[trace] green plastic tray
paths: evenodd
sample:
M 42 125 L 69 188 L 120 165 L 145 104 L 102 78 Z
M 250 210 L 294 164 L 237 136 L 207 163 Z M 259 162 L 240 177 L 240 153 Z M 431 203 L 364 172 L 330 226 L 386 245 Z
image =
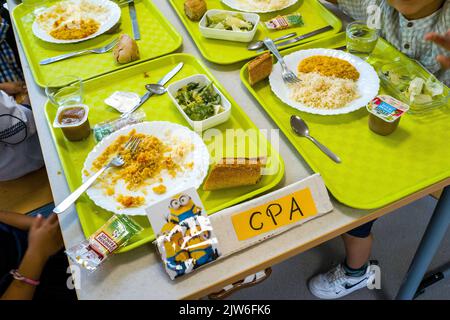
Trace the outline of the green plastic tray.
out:
M 373 133 L 368 127 L 368 113 L 365 108 L 349 114 L 336 116 L 321 116 L 301 112 L 283 103 L 272 93 L 268 80 L 251 87 L 247 75 L 247 64 L 241 69 L 241 80 L 314 171 L 322 175 L 329 190 L 337 200 L 348 206 L 363 209 L 372 209 L 382 207 L 440 181 L 450 177 L 450 109 L 448 104 L 423 116 L 407 114 L 403 117 L 398 128 L 392 135 L 385 137 Z M 342 158 L 342 164 L 336 164 L 332 161 L 307 139 L 296 136 L 289 126 L 290 115 L 300 115 L 310 126 L 311 134 Z M 398 57 L 405 63 L 414 63 L 381 38 L 369 62 L 378 70 L 380 66 Z M 345 45 L 345 33 L 335 37 L 304 46 L 304 49 L 315 47 L 324 48 L 337 48 Z M 294 52 L 296 48 L 284 51 L 285 55 Z
M 329 31 L 282 48 L 284 49 L 340 32 L 342 25 L 341 21 L 316 0 L 299 0 L 298 3 L 284 10 L 272 13 L 260 14 L 261 20 L 256 34 L 254 40 L 261 40 L 267 37 L 275 38 L 295 31 L 300 35 L 308 33 L 326 26 L 331 25 L 334 29 Z M 260 54 L 257 52 L 247 50 L 247 43 L 234 42 L 228 41 L 204 38 L 200 32 L 198 22 L 191 21 L 184 13 L 184 4 L 185 0 L 169 0 L 171 4 L 203 56 L 208 60 L 214 63 L 227 65 L 253 58 Z M 301 13 L 305 22 L 305 26 L 276 31 L 269 31 L 262 22 L 267 21 L 280 14 L 284 15 L 296 12 Z M 213 9 L 234 10 L 224 4 L 219 0 L 207 0 L 208 9 Z
M 120 65 L 115 62 L 111 52 L 103 54 L 90 54 L 69 59 L 43 66 L 38 64 L 42 59 L 76 51 L 103 46 L 110 42 L 121 33 L 126 33 L 132 36 L 132 28 L 127 5 L 121 8 L 121 32 L 111 35 L 105 34 L 90 40 L 73 44 L 54 44 L 45 42 L 35 37 L 31 30 L 34 19 L 33 8 L 22 4 L 18 5 L 13 11 L 13 17 L 16 28 L 36 83 L 43 88 L 50 82 L 62 76 L 69 74 L 78 76 L 84 80 L 108 73 L 112 71 L 143 62 L 172 52 L 178 49 L 182 43 L 182 38 L 175 29 L 161 13 L 151 0 L 136 0 L 136 9 L 142 38 L 138 42 L 141 59 L 131 63 Z
M 260 134 L 258 129 L 244 112 L 201 62 L 191 55 L 183 54 L 174 54 L 136 65 L 85 82 L 85 102 L 90 108 L 89 120 L 92 127 L 99 122 L 117 117 L 118 112 L 104 104 L 103 100 L 117 90 L 132 91 L 141 95 L 145 93 L 145 84 L 156 82 L 180 62 L 184 62 L 184 67 L 171 82 L 179 80 L 195 74 L 206 74 L 232 103 L 232 111 L 230 120 L 214 128 L 225 134 L 227 129 L 253 129 L 261 136 L 254 138 L 249 137 L 245 146 L 235 144 L 233 140 L 223 139 L 223 145 L 225 152 L 225 156 L 268 156 L 273 161 L 268 163 L 268 168 L 274 169 L 272 174 L 263 176 L 262 180 L 255 186 L 242 187 L 217 191 L 205 192 L 200 188 L 199 193 L 206 209 L 210 214 L 253 197 L 274 187 L 280 182 L 284 175 L 284 164 L 278 153 L 274 151 L 266 139 Z M 60 129 L 54 129 L 51 125 L 56 115 L 56 107 L 47 101 L 45 110 L 49 125 L 65 174 L 69 187 L 73 192 L 81 183 L 81 172 L 85 159 L 95 144 L 93 136 L 81 142 L 71 142 L 65 139 Z M 160 96 L 153 96 L 141 107 L 146 113 L 148 121 L 156 120 L 169 121 L 189 126 L 167 94 Z M 95 232 L 113 214 L 98 207 L 84 194 L 75 204 L 86 238 Z M 126 247 L 120 251 L 126 251 L 155 239 L 146 216 L 137 216 L 136 220 L 145 227 L 145 231 L 137 237 Z M 208 148 L 212 148 L 214 140 L 204 137 Z M 251 144 L 259 147 L 252 151 Z M 210 149 L 212 156 L 217 155 Z

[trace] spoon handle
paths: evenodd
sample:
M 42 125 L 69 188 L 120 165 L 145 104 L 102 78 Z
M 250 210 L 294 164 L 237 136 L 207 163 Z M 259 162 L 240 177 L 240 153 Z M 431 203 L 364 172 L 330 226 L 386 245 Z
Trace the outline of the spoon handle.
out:
M 322 151 L 334 161 L 337 163 L 341 163 L 341 159 L 336 155 L 329 149 L 314 138 L 311 136 L 305 136 L 310 140 Z

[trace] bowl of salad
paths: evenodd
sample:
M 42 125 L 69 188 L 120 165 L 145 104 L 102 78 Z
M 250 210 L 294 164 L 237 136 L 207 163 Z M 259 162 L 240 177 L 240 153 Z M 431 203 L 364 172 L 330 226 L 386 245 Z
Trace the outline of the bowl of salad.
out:
M 181 80 L 170 85 L 167 89 L 168 95 L 186 120 L 195 131 L 200 132 L 212 127 L 216 126 L 228 120 L 231 114 L 231 103 L 217 88 L 209 79 L 206 75 L 199 74 Z
M 256 33 L 260 18 L 258 14 L 246 13 L 231 11 L 213 9 L 206 12 L 199 23 L 200 31 L 204 37 L 214 39 L 242 42 L 248 42 L 252 41 Z
M 418 65 L 417 66 L 410 63 L 403 63 L 397 61 L 392 63 L 386 64 L 379 70 L 379 75 L 381 80 L 385 87 L 399 99 L 410 106 L 410 113 L 424 113 L 435 108 L 446 106 L 449 100 L 449 89 L 433 75 L 423 68 Z

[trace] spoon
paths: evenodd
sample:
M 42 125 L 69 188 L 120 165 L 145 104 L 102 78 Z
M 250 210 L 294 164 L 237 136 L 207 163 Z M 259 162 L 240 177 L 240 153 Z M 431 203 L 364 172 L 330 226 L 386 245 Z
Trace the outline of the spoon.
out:
M 167 89 L 163 86 L 159 84 L 148 84 L 145 86 L 148 91 L 152 93 L 157 95 L 161 95 L 165 93 L 166 93 Z
M 262 41 L 254 41 L 250 43 L 247 48 L 249 50 L 255 51 L 260 49 L 264 47 L 264 42 Z M 275 39 L 273 41 L 275 42 L 290 38 L 296 36 L 297 34 L 298 33 L 294 32 Z
M 296 134 L 302 137 L 305 137 L 312 141 L 319 149 L 327 155 L 334 161 L 337 163 L 341 163 L 341 159 L 326 147 L 319 142 L 311 136 L 310 135 L 309 128 L 305 121 L 298 116 L 291 116 L 290 122 L 293 130 Z

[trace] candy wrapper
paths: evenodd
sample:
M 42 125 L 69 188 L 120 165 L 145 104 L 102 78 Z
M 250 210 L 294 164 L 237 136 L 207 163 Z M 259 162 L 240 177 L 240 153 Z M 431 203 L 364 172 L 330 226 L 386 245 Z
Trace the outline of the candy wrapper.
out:
M 291 14 L 283 16 L 280 15 L 264 23 L 268 29 L 274 30 L 278 30 L 287 29 L 291 27 L 296 27 L 303 26 L 304 24 L 302 16 L 298 13 L 293 13 L 295 14 Z
M 132 238 L 143 230 L 134 220 L 127 216 L 123 215 L 114 215 L 97 231 L 87 239 L 67 250 L 66 253 L 71 260 L 76 263 L 91 271 L 95 271 L 101 263 L 103 263 L 113 252 L 127 244 L 130 240 Z
M 206 214 L 200 199 L 195 189 L 191 188 L 176 195 L 162 201 L 154 206 L 148 208 L 147 211 L 153 230 L 157 231 L 156 245 L 160 254 L 166 271 L 172 280 L 183 275 L 191 272 L 204 265 L 216 260 L 220 256 L 217 239 L 214 234 L 210 221 Z

